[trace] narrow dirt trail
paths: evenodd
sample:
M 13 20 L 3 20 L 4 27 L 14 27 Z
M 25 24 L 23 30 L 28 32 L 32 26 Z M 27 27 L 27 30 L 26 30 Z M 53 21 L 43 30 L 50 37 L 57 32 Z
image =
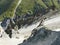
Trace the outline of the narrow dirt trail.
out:
M 12 17 L 12 20 L 15 15 L 17 7 L 18 7 L 22 0 L 19 0 L 15 8 L 14 13 Z

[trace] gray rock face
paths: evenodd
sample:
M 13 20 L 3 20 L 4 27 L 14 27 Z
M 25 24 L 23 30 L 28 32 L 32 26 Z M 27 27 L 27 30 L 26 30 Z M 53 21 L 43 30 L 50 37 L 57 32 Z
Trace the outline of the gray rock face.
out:
M 1 24 L 1 26 L 2 26 L 5 31 L 10 23 L 10 20 L 11 19 L 7 18 L 3 20 Z
M 42 28 L 37 31 L 35 32 L 34 30 L 32 34 L 34 36 L 30 36 L 27 40 L 23 40 L 25 41 L 21 44 L 18 45 L 60 45 L 59 41 L 60 43 L 60 34 L 59 36 L 60 32 L 47 31 L 45 28 Z

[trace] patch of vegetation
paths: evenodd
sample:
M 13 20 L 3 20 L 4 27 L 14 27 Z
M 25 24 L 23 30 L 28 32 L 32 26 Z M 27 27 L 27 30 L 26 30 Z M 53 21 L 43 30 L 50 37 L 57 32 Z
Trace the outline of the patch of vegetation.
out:
M 43 2 L 42 0 L 22 0 L 22 1 L 18 8 L 17 7 L 16 15 L 23 15 L 27 13 L 33 14 L 34 12 L 33 11 L 36 6 L 36 3 L 40 5 L 41 6 L 43 7 L 41 8 L 45 7 L 43 8 L 47 8 L 47 7 Z
M 47 7 L 51 7 L 53 5 L 52 0 L 42 0 L 46 5 Z
M 31 11 L 32 12 L 34 5 L 34 0 L 22 0 L 22 1 L 18 8 L 17 9 L 16 14 L 18 15 L 22 15 L 26 13 L 28 13 L 28 11 Z M 17 13 L 17 11 L 18 11 L 18 12 Z
M 60 4 L 58 2 L 60 1 L 56 0 L 52 0 L 53 3 L 57 9 L 60 9 Z
M 7 17 L 10 18 L 13 16 L 14 12 L 14 11 L 19 0 L 13 0 L 9 7 L 6 11 L 1 14 L 0 15 L 0 21 L 1 21 L 5 18 Z M 7 3 L 11 1 L 8 0 L 7 2 Z M 4 7 L 5 9 L 5 6 Z M 3 9 L 3 11 L 4 11 L 4 10 Z
M 40 14 L 46 11 L 46 9 L 49 10 L 47 9 L 52 9 L 52 7 L 54 11 L 54 7 L 56 9 L 60 9 L 59 7 L 60 7 L 58 2 L 60 1 L 56 0 L 22 0 L 21 4 L 19 6 L 16 11 L 16 15 L 25 15 L 27 13 L 31 15 L 31 14 L 34 15 L 39 15 L 36 13 L 40 12 L 38 13 Z
M 47 8 L 47 7 L 42 0 L 36 0 L 36 1 L 40 6 L 41 4 L 41 7 Z
M 8 9 L 10 5 L 13 1 L 11 0 L 0 0 L 0 15 Z

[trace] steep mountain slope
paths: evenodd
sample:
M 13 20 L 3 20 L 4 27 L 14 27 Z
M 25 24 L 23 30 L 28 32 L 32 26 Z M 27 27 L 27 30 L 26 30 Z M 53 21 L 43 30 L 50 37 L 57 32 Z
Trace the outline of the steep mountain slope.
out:
M 58 9 L 60 12 L 60 1 L 58 0 L 7 0 L 9 1 L 5 0 L 0 0 L 0 11 L 1 9 L 0 14 L 0 21 L 2 21 L 1 25 L 0 23 L 0 28 L 3 28 L 0 30 L 0 32 L 1 32 L 0 37 L 0 44 L 5 44 L 6 42 L 6 45 L 17 45 L 17 44 L 21 42 L 19 41 L 23 42 L 22 41 L 24 42 L 18 45 L 56 45 L 54 44 L 57 40 L 58 44 L 60 41 L 60 34 L 59 36 L 60 32 L 47 31 L 49 30 L 44 28 L 45 27 L 41 28 L 41 27 L 38 29 L 39 26 L 41 26 L 43 21 L 48 17 L 48 18 L 54 14 L 56 14 L 57 11 L 58 13 Z M 5 37 L 5 35 L 9 35 L 7 36 L 6 37 L 8 37 L 9 38 L 5 38 Z M 5 34 L 3 34 L 3 31 L 1 31 L 2 30 L 4 30 Z M 25 38 L 29 37 L 28 39 L 24 40 Z M 60 17 L 58 18 L 56 19 L 60 19 Z M 55 20 L 54 18 L 53 22 Z M 31 32 L 31 30 L 32 31 L 32 35 Z M 57 43 L 55 44 L 57 45 Z M 59 20 L 58 21 L 59 23 Z M 31 37 L 30 35 L 31 34 Z
M 20 16 L 21 15 L 27 15 L 25 14 L 34 15 L 38 15 L 42 13 L 42 14 L 46 14 L 44 13 L 48 12 L 49 9 L 54 9 L 52 10 L 58 9 L 59 11 L 60 7 L 60 1 L 58 0 L 22 0 L 21 4 L 20 4 L 15 12 L 17 13 L 15 14 Z M 4 18 L 8 17 L 6 18 L 10 18 L 13 17 L 14 13 L 14 11 L 19 0 L 7 0 L 9 1 L 5 0 L 1 0 L 0 3 L 1 1 L 0 6 L 0 20 L 1 22 Z M 43 13 L 43 11 L 44 11 L 44 12 Z

